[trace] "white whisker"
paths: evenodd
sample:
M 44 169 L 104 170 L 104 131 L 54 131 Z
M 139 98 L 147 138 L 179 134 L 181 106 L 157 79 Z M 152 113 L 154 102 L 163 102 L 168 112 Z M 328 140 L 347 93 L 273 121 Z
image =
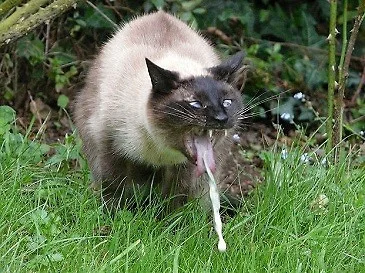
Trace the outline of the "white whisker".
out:
M 251 100 L 247 102 L 245 107 L 240 110 L 240 113 L 245 113 L 251 110 L 257 106 L 261 104 L 275 99 L 279 99 L 280 96 L 285 93 L 289 92 L 291 90 L 288 90 L 281 92 L 278 94 L 273 95 L 266 98 L 262 100 L 256 100 L 259 98 L 264 94 L 268 92 L 266 92 L 262 94 L 257 97 L 252 98 Z

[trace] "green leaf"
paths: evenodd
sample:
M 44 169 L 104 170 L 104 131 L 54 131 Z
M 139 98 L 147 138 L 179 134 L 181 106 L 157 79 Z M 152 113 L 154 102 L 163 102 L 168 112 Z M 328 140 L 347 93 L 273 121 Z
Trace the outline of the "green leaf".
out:
M 188 11 L 186 12 L 184 12 L 180 14 L 180 19 L 185 22 L 190 22 L 194 17 L 192 13 L 193 12 Z
M 57 104 L 60 108 L 66 108 L 69 103 L 69 98 L 66 96 L 62 94 L 58 97 Z
M 82 20 L 84 20 L 88 28 L 102 28 L 109 29 L 114 27 L 114 25 L 108 20 L 97 12 L 92 8 L 91 7 L 87 9 L 85 14 Z M 105 8 L 104 5 L 100 4 L 96 6 L 99 10 L 113 22 L 116 22 L 116 17 L 112 10 L 110 9 Z
M 264 22 L 265 22 L 269 19 L 270 13 L 268 10 L 261 9 L 259 13 L 259 19 L 261 23 Z
M 317 44 L 317 46 L 321 44 L 325 41 L 324 37 L 319 36 L 315 28 L 317 23 L 316 22 L 314 18 L 309 14 L 303 11 L 300 15 L 300 20 L 301 38 L 301 44 L 310 45 L 308 46 L 313 46 Z
M 62 254 L 58 252 L 53 254 L 48 255 L 48 256 L 50 260 L 50 261 L 55 262 L 59 262 L 63 260 L 64 258 Z
M 16 113 L 14 109 L 9 106 L 3 105 L 5 106 L 0 106 L 0 125 L 7 123 L 10 123 L 14 121 L 15 119 L 15 113 Z
M 162 9 L 165 5 L 165 0 L 151 0 L 151 3 L 158 9 Z
M 198 7 L 201 4 L 202 0 L 197 0 L 193 1 L 185 1 L 181 3 L 181 6 L 183 10 L 187 11 L 191 11 Z
M 17 42 L 17 49 L 16 49 L 18 56 L 24 57 L 29 60 L 32 66 L 33 65 L 43 62 L 46 58 L 44 52 L 45 52 L 45 48 L 44 44 L 39 38 L 30 36 L 26 36 L 22 38 Z
M 311 121 L 313 120 L 315 116 L 313 112 L 314 111 L 304 106 L 300 106 L 299 109 L 300 109 L 300 113 L 298 117 L 296 118 L 300 121 Z
M 280 116 L 284 114 L 287 114 L 289 117 L 290 115 L 290 120 L 294 119 L 295 115 L 294 114 L 294 107 L 298 102 L 297 100 L 291 97 L 290 97 L 284 102 L 282 102 L 277 105 L 277 107 L 272 109 L 272 113 L 275 115 L 279 115 Z
M 2 135 L 10 130 L 10 125 L 15 119 L 15 110 L 8 106 L 0 106 L 0 135 Z
M 68 70 L 65 74 L 65 76 L 69 79 L 77 74 L 77 72 L 78 72 L 76 67 L 75 66 L 71 66 L 69 70 L 69 72 Z
M 197 8 L 193 10 L 193 13 L 198 14 L 202 14 L 206 13 L 206 9 L 202 8 Z

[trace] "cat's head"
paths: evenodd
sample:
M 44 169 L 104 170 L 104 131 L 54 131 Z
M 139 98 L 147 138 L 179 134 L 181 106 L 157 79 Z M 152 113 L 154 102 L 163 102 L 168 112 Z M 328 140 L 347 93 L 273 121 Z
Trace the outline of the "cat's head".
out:
M 213 150 L 214 141 L 225 135 L 225 130 L 230 129 L 237 126 L 240 112 L 243 106 L 240 92 L 232 84 L 235 78 L 235 74 L 242 66 L 244 54 L 240 52 L 215 67 L 207 68 L 208 74 L 205 76 L 201 76 L 186 78 L 181 78 L 178 72 L 163 69 L 146 58 L 146 62 L 152 85 L 152 89 L 148 104 L 150 122 L 157 128 L 164 142 L 171 147 L 180 151 L 191 161 L 197 165 L 196 173 L 198 177 L 205 171 L 204 166 L 203 157 L 206 157 L 206 162 L 213 173 L 215 169 L 215 156 Z

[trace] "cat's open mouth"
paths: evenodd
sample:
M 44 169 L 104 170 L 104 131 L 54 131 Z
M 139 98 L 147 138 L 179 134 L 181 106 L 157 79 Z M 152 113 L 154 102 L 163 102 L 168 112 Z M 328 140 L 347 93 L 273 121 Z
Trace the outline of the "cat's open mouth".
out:
M 198 177 L 202 175 L 205 171 L 205 168 L 203 158 L 205 156 L 207 160 L 208 166 L 212 173 L 214 173 L 216 168 L 215 157 L 213 149 L 213 145 L 212 140 L 213 130 L 205 130 L 197 129 L 189 132 L 184 138 L 184 142 L 187 152 L 189 156 L 190 160 L 194 162 L 196 166 L 195 169 L 195 175 Z

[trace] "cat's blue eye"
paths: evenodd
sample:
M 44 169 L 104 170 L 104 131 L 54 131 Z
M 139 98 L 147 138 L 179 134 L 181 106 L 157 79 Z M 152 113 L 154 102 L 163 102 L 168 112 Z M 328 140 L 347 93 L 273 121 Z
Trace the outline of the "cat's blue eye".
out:
M 203 108 L 203 105 L 198 101 L 191 101 L 193 102 L 189 102 L 189 105 L 197 109 Z
M 225 99 L 222 104 L 223 106 L 223 107 L 227 108 L 231 106 L 232 102 L 233 101 L 229 99 Z

